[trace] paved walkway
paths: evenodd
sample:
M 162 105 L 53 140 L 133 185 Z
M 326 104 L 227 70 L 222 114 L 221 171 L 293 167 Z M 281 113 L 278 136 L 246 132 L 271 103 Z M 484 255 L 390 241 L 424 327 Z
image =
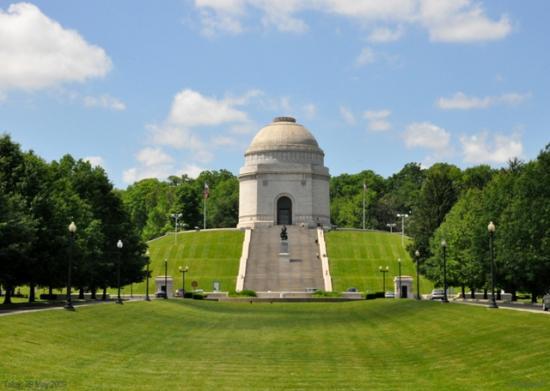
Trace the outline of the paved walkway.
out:
M 5 316 L 14 315 L 23 313 L 27 313 L 47 311 L 54 310 L 64 310 L 64 303 L 63 303 L 48 305 L 46 304 L 42 307 L 27 307 L 5 308 L 0 308 L 0 317 Z M 73 306 L 76 308 L 84 307 L 93 305 L 115 303 L 115 300 L 106 300 L 108 301 L 96 300 L 98 301 L 73 302 Z M 129 299 L 124 299 L 124 302 L 137 301 L 143 300 L 134 298 L 133 299 L 127 298 Z
M 550 315 L 550 312 L 542 310 L 542 304 L 534 304 L 512 303 L 497 303 L 499 309 L 504 309 L 535 313 Z M 460 299 L 457 299 L 450 302 L 454 303 L 478 306 L 487 307 L 488 303 L 488 300 L 480 301 L 470 301 L 468 300 L 464 301 Z

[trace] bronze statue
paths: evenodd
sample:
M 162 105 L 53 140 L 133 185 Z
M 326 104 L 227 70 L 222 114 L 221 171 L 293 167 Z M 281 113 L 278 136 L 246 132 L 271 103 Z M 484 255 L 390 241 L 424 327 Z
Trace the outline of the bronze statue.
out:
M 281 240 L 288 240 L 287 229 L 285 224 L 281 230 L 281 233 L 280 234 Z

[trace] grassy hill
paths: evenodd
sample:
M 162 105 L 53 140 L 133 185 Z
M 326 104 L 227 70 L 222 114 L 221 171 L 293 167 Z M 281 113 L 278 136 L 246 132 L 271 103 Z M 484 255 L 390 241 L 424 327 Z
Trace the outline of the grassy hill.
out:
M 200 288 L 210 291 L 214 280 L 220 281 L 222 290 L 230 290 L 235 289 L 236 281 L 244 236 L 243 232 L 236 230 L 222 230 L 218 231 L 181 232 L 177 236 L 177 242 L 171 234 L 149 242 L 152 276 L 164 275 L 164 260 L 168 259 L 168 275 L 174 277 L 174 290 L 182 287 L 182 275 L 178 270 L 179 266 L 189 266 L 189 270 L 186 274 L 186 289 L 191 290 L 191 281 L 197 281 Z M 145 282 L 133 286 L 133 293 L 145 293 Z M 154 292 L 154 281 L 153 278 L 150 282 L 150 293 Z M 125 287 L 125 294 L 129 294 L 129 287 Z
M 371 292 L 382 291 L 383 287 L 382 275 L 379 271 L 379 266 L 389 266 L 389 271 L 386 275 L 386 290 L 393 290 L 393 279 L 398 273 L 398 258 L 402 259 L 402 275 L 408 275 L 413 277 L 413 291 L 416 292 L 416 278 L 415 265 L 402 245 L 401 235 L 374 231 L 331 231 L 326 234 L 327 250 L 334 290 L 342 291 L 354 286 L 362 291 L 367 290 Z M 421 277 L 421 292 L 428 293 L 433 289 L 433 283 Z
M 13 389 L 33 388 L 79 390 L 112 390 L 205 389 L 228 390 L 270 389 L 274 390 L 305 389 L 317 390 L 356 389 L 471 390 L 546 389 L 550 388 L 548 354 L 550 347 L 550 316 L 501 309 L 495 310 L 480 307 L 409 300 L 380 300 L 345 303 L 276 303 L 272 304 L 222 303 L 176 299 L 147 302 L 129 302 L 122 306 L 111 303 L 78 308 L 76 312 L 56 310 L 2 317 L 0 339 L 4 360 L 0 360 L 0 388 Z

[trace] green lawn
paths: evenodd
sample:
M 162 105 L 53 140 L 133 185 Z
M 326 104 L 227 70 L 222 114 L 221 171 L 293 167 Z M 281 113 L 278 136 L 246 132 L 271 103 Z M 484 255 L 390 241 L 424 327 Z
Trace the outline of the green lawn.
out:
M 340 303 L 285 303 L 263 304 L 205 302 L 176 300 L 126 303 L 123 307 L 112 303 L 79 308 L 74 312 L 56 310 L 0 317 L 0 345 L 3 358 L 0 362 L 0 388 L 25 389 L 22 385 L 61 386 L 69 390 L 154 390 L 163 389 L 216 390 L 277 389 L 345 390 L 360 389 L 469 390 L 550 389 L 548 353 L 550 349 L 550 316 L 501 309 L 497 310 L 463 305 L 407 300 L 381 300 Z
M 334 290 L 342 291 L 354 286 L 362 291 L 366 290 L 370 292 L 383 291 L 383 274 L 379 272 L 379 266 L 389 266 L 389 271 L 386 275 L 386 291 L 393 290 L 393 279 L 398 273 L 398 259 L 402 258 L 402 275 L 413 276 L 413 291 L 416 292 L 416 278 L 415 265 L 402 245 L 401 236 L 396 234 L 372 231 L 331 231 L 326 234 L 327 249 Z M 433 289 L 433 284 L 421 276 L 421 292 L 428 293 Z
M 189 271 L 186 275 L 186 289 L 191 289 L 191 282 L 196 280 L 202 290 L 212 291 L 212 282 L 216 280 L 220 281 L 222 290 L 226 291 L 235 289 L 236 281 L 244 236 L 243 232 L 236 230 L 184 232 L 178 234 L 176 243 L 173 234 L 160 238 L 149 243 L 151 262 L 150 268 L 152 277 L 164 274 L 164 260 L 168 259 L 168 274 L 174 278 L 174 290 L 182 287 L 182 275 L 178 270 L 179 266 L 189 266 Z M 145 293 L 145 282 L 133 285 L 133 293 Z M 150 280 L 150 292 L 154 292 L 154 281 Z M 130 289 L 126 286 L 124 293 L 129 295 Z

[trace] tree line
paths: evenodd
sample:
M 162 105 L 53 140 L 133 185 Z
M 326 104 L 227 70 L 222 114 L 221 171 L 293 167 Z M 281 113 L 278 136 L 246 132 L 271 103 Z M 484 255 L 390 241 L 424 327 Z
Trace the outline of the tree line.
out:
M 175 229 L 174 215 L 179 214 L 177 230 L 202 228 L 206 202 L 206 228 L 235 227 L 238 221 L 238 178 L 227 170 L 203 171 L 196 179 L 185 176 L 170 176 L 166 180 L 143 179 L 122 190 L 114 189 L 103 169 L 67 155 L 57 161 L 47 163 L 32 152 L 24 152 L 6 135 L 0 138 L 0 281 L 4 289 L 22 284 L 55 288 L 63 286 L 70 247 L 67 224 L 74 219 L 78 226 L 74 256 L 75 287 L 93 291 L 114 286 L 114 271 L 117 254 L 116 242 L 122 238 L 123 285 L 143 279 L 145 241 L 161 236 Z M 362 228 L 364 207 L 366 229 L 389 230 L 388 225 L 401 229 L 397 214 L 406 214 L 405 231 L 411 238 L 408 249 L 413 258 L 418 249 L 421 272 L 436 283 L 441 283 L 442 250 L 440 245 L 442 238 L 447 241 L 448 279 L 450 284 L 474 291 L 487 289 L 490 258 L 487 225 L 492 220 L 495 224 L 496 272 L 498 287 L 514 294 L 519 291 L 532 293 L 533 300 L 550 287 L 550 145 L 535 160 L 525 163 L 514 159 L 502 170 L 480 165 L 463 170 L 451 164 L 438 163 L 426 169 L 415 163 L 409 163 L 387 179 L 368 169 L 356 174 L 343 174 L 330 178 L 331 221 L 334 226 Z M 208 196 L 203 196 L 206 183 L 209 189 Z
M 117 286 L 116 267 L 120 260 L 122 285 L 142 281 L 145 275 L 144 266 L 147 260 L 144 255 L 146 245 L 132 221 L 119 193 L 115 191 L 102 167 L 92 167 L 88 162 L 66 155 L 57 161 L 47 162 L 32 151 L 25 152 L 7 135 L 0 135 L 0 284 L 4 292 L 4 303 L 10 303 L 15 287 L 23 285 L 30 287 L 29 301 L 35 301 L 35 288 L 40 287 L 48 288 L 50 297 L 53 289 L 65 287 L 68 273 L 68 259 L 72 256 L 72 285 L 79 289 L 81 297 L 88 290 L 95 299 L 97 290 L 103 290 L 104 296 L 107 288 Z M 74 220 L 77 228 L 72 242 L 68 226 Z M 117 248 L 118 239 L 123 242 L 123 249 Z
M 473 296 L 476 290 L 483 290 L 485 295 L 491 282 L 490 269 L 491 260 L 488 225 L 492 221 L 496 227 L 494 235 L 496 289 L 511 293 L 514 301 L 518 292 L 530 293 L 532 302 L 550 289 L 550 143 L 540 153 L 535 160 L 525 163 L 515 159 L 509 162 L 508 167 L 495 171 L 475 172 L 468 170 L 461 174 L 456 168 L 441 165 L 436 171 L 430 169 L 421 189 L 410 220 L 410 233 L 413 239 L 408 248 L 412 255 L 418 249 L 420 253 L 421 268 L 430 280 L 441 284 L 442 250 L 441 241 L 446 240 L 447 278 L 450 285 L 461 286 L 463 296 L 467 286 Z

